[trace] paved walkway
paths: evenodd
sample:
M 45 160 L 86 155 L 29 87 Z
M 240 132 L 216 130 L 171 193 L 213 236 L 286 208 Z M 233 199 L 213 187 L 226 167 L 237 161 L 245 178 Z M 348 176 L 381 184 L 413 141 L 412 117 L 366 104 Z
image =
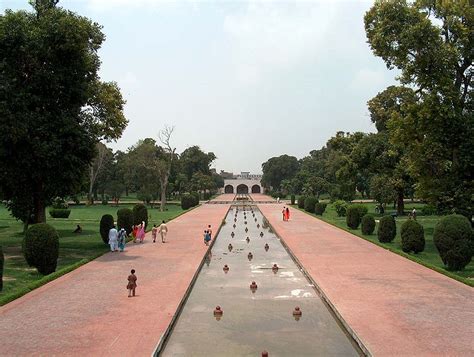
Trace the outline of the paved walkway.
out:
M 258 205 L 262 212 L 345 320 L 372 354 L 376 356 L 433 356 L 437 355 L 454 356 L 474 356 L 474 289 L 375 245 L 297 210 L 293 208 L 290 222 L 282 222 L 281 217 L 282 204 Z
M 229 205 L 203 205 L 169 223 L 168 244 L 152 243 L 149 235 L 143 244 L 129 243 L 125 253 L 109 253 L 54 281 L 0 308 L 0 356 L 36 355 L 127 356 L 149 356 L 169 324 L 206 251 L 201 237 L 206 224 L 212 224 L 215 234 Z M 131 268 L 136 269 L 138 279 L 137 298 L 127 298 L 126 280 Z

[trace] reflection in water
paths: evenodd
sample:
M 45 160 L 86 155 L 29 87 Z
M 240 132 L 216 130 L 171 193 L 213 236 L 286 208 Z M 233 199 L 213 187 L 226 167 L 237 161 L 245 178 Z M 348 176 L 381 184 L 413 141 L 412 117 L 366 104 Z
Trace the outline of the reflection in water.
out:
M 231 209 L 226 218 L 227 223 L 235 220 L 235 228 L 224 224 L 212 248 L 212 255 L 206 256 L 206 263 L 203 267 L 170 335 L 166 341 L 161 356 L 257 356 L 266 351 L 272 356 L 357 356 L 358 352 L 319 297 L 314 288 L 301 272 L 280 242 L 279 238 L 269 231 L 268 223 L 259 227 L 265 221 L 258 208 L 246 206 L 245 210 L 241 207 Z M 244 223 L 250 214 L 256 219 Z M 306 315 L 302 319 L 302 310 Z M 265 237 L 265 241 L 258 237 Z

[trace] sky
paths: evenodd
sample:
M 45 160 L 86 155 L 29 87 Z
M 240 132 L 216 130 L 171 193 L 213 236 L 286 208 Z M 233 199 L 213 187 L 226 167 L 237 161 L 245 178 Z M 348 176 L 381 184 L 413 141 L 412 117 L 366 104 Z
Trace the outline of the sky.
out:
M 219 171 L 261 173 L 261 164 L 271 157 L 286 154 L 302 158 L 312 150 L 321 148 L 336 132 L 375 131 L 367 110 L 367 101 L 395 81 L 396 73 L 388 70 L 382 60 L 373 55 L 366 40 L 362 17 L 374 1 L 357 0 L 270 1 L 126 0 L 61 0 L 59 5 L 88 17 L 102 25 L 107 38 L 100 52 L 102 63 L 100 74 L 103 81 L 117 81 L 126 100 L 125 114 L 130 122 L 121 139 L 109 145 L 116 149 L 125 150 L 146 136 L 157 139 L 159 131 L 167 125 L 176 127 L 171 142 L 178 152 L 197 144 L 202 150 L 214 152 L 218 159 L 212 165 Z M 27 0 L 0 0 L 0 10 L 30 8 Z

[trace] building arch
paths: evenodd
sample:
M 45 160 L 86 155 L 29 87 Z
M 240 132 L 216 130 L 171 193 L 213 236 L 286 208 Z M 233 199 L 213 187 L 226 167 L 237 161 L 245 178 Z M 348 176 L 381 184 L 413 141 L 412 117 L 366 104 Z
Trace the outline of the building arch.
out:
M 248 194 L 249 192 L 249 187 L 247 185 L 243 184 L 239 184 L 237 187 L 237 194 Z
M 261 193 L 261 189 L 260 185 L 256 184 L 252 186 L 251 191 L 253 193 Z
M 234 192 L 234 187 L 231 185 L 226 185 L 224 189 L 224 192 L 227 194 L 233 194 Z

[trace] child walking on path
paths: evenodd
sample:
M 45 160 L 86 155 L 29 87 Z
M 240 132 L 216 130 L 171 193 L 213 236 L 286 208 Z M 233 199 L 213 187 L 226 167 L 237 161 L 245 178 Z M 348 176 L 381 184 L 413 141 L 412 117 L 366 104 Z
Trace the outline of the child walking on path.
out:
M 135 295 L 135 290 L 137 286 L 137 282 L 136 284 L 137 278 L 135 274 L 135 270 L 133 269 L 132 268 L 131 273 L 128 277 L 128 281 L 127 288 L 129 291 L 128 297 L 136 296 Z
M 204 233 L 204 242 L 206 246 L 208 246 L 210 241 L 211 241 L 211 235 L 208 230 L 205 230 Z
M 153 243 L 157 242 L 156 241 L 156 238 L 158 229 L 156 225 L 157 224 L 154 224 L 152 230 L 152 235 Z

